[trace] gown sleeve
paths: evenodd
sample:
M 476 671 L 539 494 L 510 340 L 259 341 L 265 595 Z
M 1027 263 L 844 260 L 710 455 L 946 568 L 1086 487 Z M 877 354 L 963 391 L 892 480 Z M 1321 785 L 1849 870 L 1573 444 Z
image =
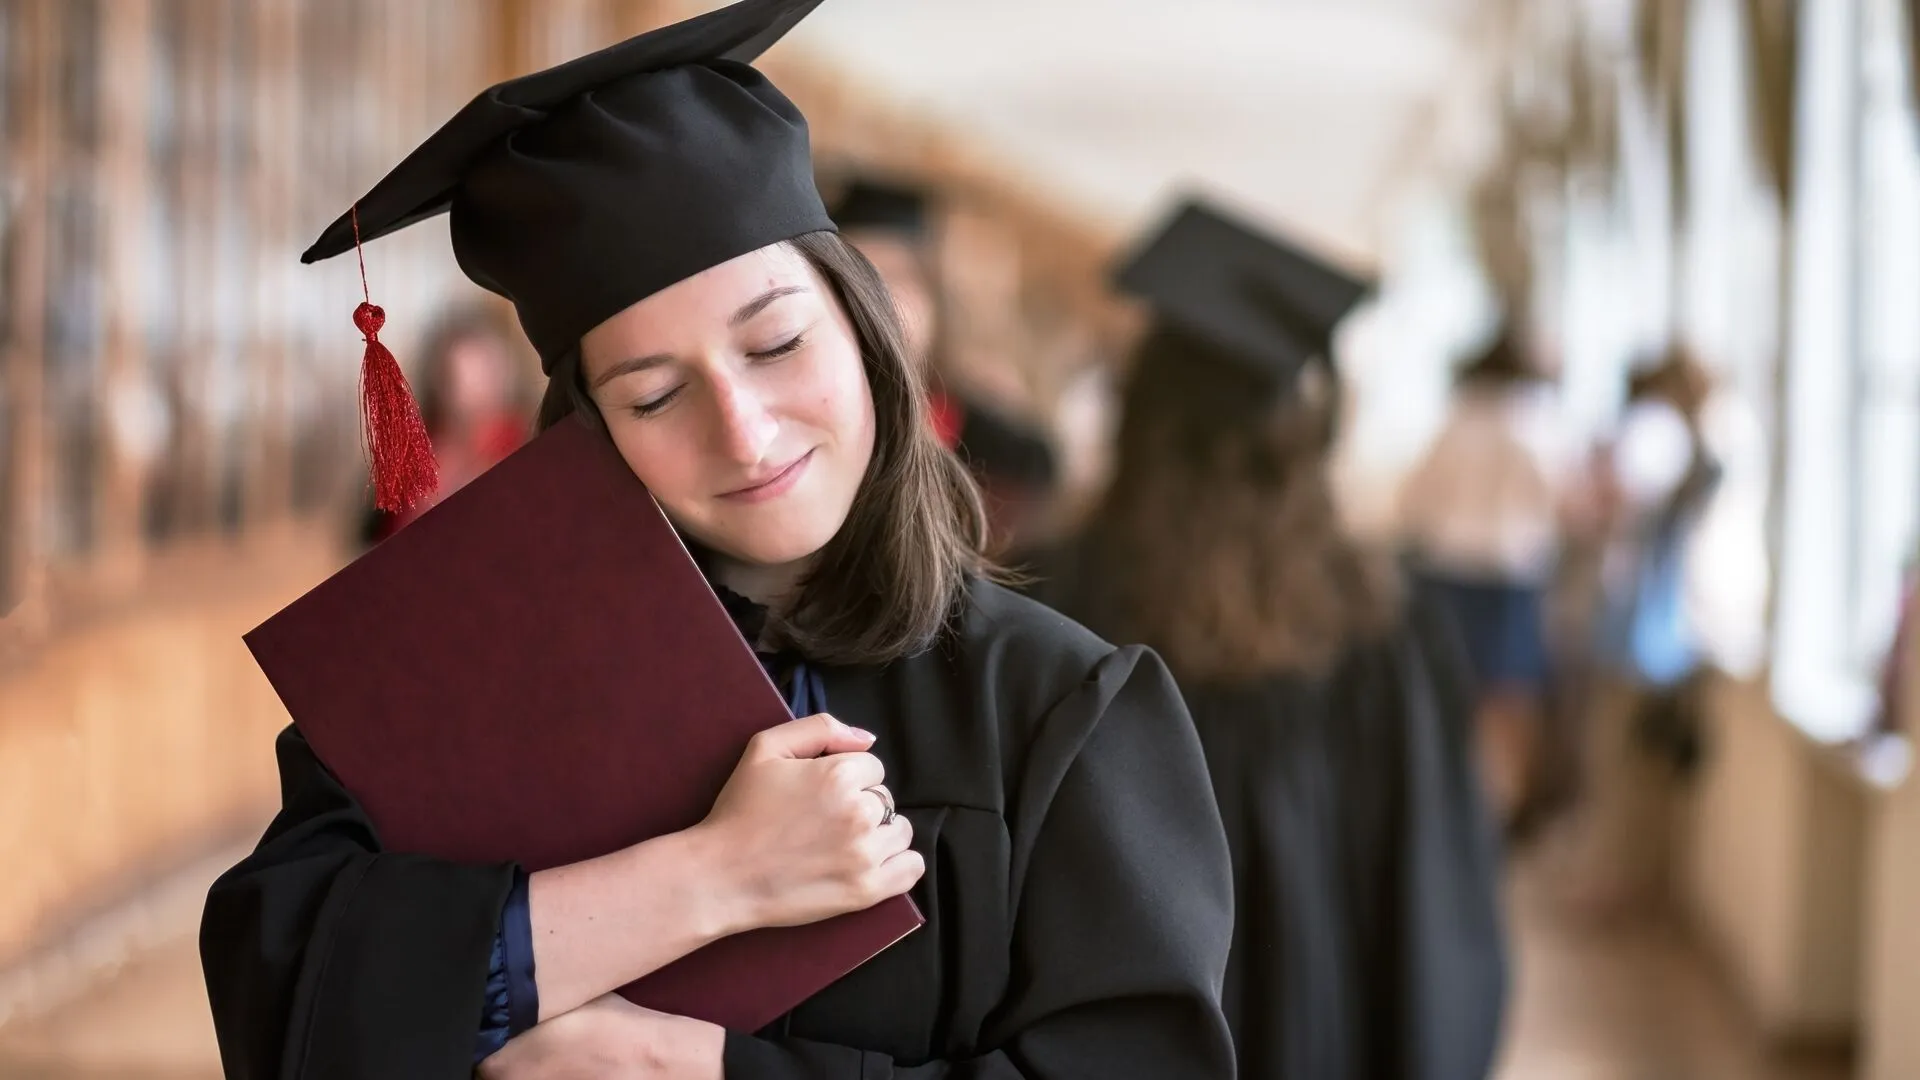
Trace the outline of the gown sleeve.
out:
M 298 730 L 288 727 L 276 743 L 284 806 L 253 853 L 218 880 L 209 892 L 199 937 L 202 961 L 225 1074 L 231 1080 L 398 1080 L 466 1080 L 471 1074 L 492 954 L 516 868 L 512 864 L 468 865 L 382 851 L 376 832 L 360 807 L 323 766 Z
M 1227 1080 L 1234 1075 L 1233 1051 L 1219 1000 L 1232 935 L 1230 858 L 1197 736 L 1173 681 L 1156 654 L 1138 646 L 1110 652 L 1045 719 L 1029 753 L 1024 776 L 1012 797 L 1012 970 L 1006 994 L 986 1028 L 976 1057 L 907 1063 L 847 1046 L 728 1033 L 724 1061 L 727 1080 L 1016 1080 L 1132 1080 Z M 979 942 L 960 947 L 1003 948 L 1001 942 Z

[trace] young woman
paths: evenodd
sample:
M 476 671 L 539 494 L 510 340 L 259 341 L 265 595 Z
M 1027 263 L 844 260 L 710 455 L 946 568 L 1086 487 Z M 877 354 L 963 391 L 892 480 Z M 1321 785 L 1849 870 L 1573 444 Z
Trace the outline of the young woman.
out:
M 958 464 L 932 441 L 898 323 L 873 270 L 835 236 L 813 185 L 804 119 L 745 62 L 812 7 L 810 0 L 749 0 L 484 93 L 325 233 L 307 259 L 329 257 L 450 205 L 455 252 L 469 277 L 510 297 L 550 377 L 542 421 L 576 414 L 602 429 L 683 534 L 803 719 L 758 735 L 701 824 L 581 863 L 526 875 L 513 865 L 462 865 L 383 849 L 366 816 L 293 728 L 278 743 L 285 806 L 254 854 L 214 885 L 204 916 L 201 952 L 229 1077 L 482 1077 L 837 1078 L 1231 1078 L 1232 1050 L 1217 998 L 1231 932 L 1229 861 L 1198 741 L 1165 667 L 1144 648 L 1118 648 L 986 580 L 978 499 Z M 928 924 L 761 1032 L 641 1011 L 609 992 L 724 935 L 851 912 L 910 889 Z
M 1341 400 L 1326 349 L 1333 325 L 1361 293 L 1216 211 L 1197 207 L 1176 220 L 1121 277 L 1153 305 L 1157 322 L 1136 350 L 1123 403 L 1116 471 L 1108 493 L 1071 553 L 1058 559 L 1041 595 L 1114 640 L 1144 641 L 1168 659 L 1198 727 L 1233 853 L 1236 924 L 1224 998 L 1242 1077 L 1251 1080 L 1479 1080 L 1491 1069 L 1505 989 L 1494 853 L 1471 770 L 1469 704 L 1450 639 L 1424 611 L 1403 601 L 1392 573 L 1342 531 L 1326 470 Z

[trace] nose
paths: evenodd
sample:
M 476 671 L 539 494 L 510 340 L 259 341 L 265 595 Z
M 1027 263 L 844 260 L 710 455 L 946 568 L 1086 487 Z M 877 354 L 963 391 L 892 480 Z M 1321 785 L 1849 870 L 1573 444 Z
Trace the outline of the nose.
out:
M 726 371 L 716 376 L 714 383 L 714 398 L 717 409 L 717 448 L 731 460 L 744 465 L 755 465 L 764 459 L 778 434 L 779 422 L 760 392 L 738 372 Z

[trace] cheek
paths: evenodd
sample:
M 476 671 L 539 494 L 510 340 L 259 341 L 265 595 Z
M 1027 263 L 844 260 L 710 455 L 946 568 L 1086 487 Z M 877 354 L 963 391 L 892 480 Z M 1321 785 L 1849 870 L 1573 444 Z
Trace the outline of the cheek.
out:
M 874 442 L 875 412 L 871 389 L 857 351 L 850 348 L 844 355 L 835 359 L 831 374 L 818 400 L 820 414 L 833 428 L 840 442 L 852 451 L 850 464 L 855 465 L 863 472 Z
M 872 454 L 876 438 L 875 408 L 870 388 L 863 376 L 860 382 L 858 397 L 859 421 L 859 433 L 857 441 L 861 468 L 863 475 Z
M 686 439 L 676 439 L 645 424 L 617 423 L 611 427 L 614 443 L 630 470 L 670 512 L 688 501 L 691 493 L 699 489 L 699 464 Z

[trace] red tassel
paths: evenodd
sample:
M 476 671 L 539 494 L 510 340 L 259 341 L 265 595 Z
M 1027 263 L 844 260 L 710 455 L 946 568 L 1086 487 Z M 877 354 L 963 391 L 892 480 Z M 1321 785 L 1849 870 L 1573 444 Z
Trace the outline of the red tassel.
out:
M 371 303 L 369 298 L 356 308 L 353 319 L 366 341 L 361 380 L 363 433 L 370 464 L 377 508 L 392 515 L 405 512 L 437 492 L 439 484 L 437 465 L 422 415 L 410 387 L 394 356 L 377 338 L 386 318 L 383 309 Z M 356 250 L 359 255 L 359 235 L 356 206 L 353 212 Z M 367 294 L 364 259 L 361 255 L 363 295 Z
M 439 485 L 437 465 L 421 413 L 405 377 L 392 353 L 376 337 L 385 320 L 382 308 L 363 302 L 355 311 L 354 324 L 361 329 L 367 344 L 361 376 L 363 426 L 378 508 L 389 513 L 402 513 L 435 493 Z

